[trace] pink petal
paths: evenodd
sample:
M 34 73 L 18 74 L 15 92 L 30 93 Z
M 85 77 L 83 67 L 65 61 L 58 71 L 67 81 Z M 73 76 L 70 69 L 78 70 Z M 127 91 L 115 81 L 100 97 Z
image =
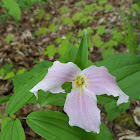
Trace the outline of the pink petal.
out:
M 100 111 L 97 106 L 97 102 L 96 97 L 93 93 L 92 97 L 87 91 L 83 92 L 80 94 L 78 89 L 74 88 L 75 89 L 72 89 L 71 93 L 68 94 L 66 100 L 64 107 L 64 111 L 66 112 L 69 117 L 69 124 L 72 126 L 76 126 L 80 127 L 84 129 L 88 132 L 92 131 L 98 133 L 99 133 L 100 129 Z
M 86 87 L 89 92 L 92 92 L 96 94 L 97 95 L 107 94 L 108 95 L 113 95 L 114 97 L 119 96 L 119 99 L 117 103 L 118 105 L 125 102 L 125 103 L 128 102 L 129 96 L 128 96 L 121 90 L 117 84 L 116 79 L 116 78 L 109 73 L 106 67 L 103 66 L 99 67 L 93 66 L 88 67 L 90 68 L 85 69 L 81 72 L 81 76 L 82 75 L 88 76 L 88 78 L 86 82 L 91 85 Z
M 37 93 L 40 89 L 45 91 L 49 91 L 53 93 L 66 92 L 61 88 L 63 87 L 61 87 L 63 83 L 68 82 L 72 82 L 73 80 L 76 76 L 81 70 L 73 63 L 72 62 L 66 63 L 62 63 L 58 61 L 56 61 L 54 62 L 52 67 L 48 69 L 48 73 L 47 74 L 42 81 L 41 81 L 30 90 L 30 92 L 34 93 L 37 98 L 38 98 L 38 97 Z
M 129 95 L 128 97 L 127 95 L 123 93 L 123 94 L 120 95 L 118 101 L 117 100 L 117 105 L 124 103 L 127 103 L 129 99 Z

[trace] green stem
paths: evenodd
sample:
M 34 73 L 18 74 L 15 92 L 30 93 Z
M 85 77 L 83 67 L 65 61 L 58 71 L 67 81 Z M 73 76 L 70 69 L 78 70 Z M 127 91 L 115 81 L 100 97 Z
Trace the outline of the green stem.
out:
M 8 118 L 15 119 L 15 118 L 8 116 L 4 116 L 0 117 L 0 119 L 4 118 Z
M 5 118 L 15 119 L 17 118 L 15 118 L 8 116 L 4 116 L 0 117 L 0 119 Z M 26 121 L 27 117 L 20 117 L 17 119 L 21 120 L 24 120 L 25 119 Z

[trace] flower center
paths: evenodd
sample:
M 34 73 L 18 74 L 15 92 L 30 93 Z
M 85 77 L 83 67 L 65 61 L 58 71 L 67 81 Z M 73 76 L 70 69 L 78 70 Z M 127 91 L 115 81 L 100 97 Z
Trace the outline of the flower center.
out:
M 84 79 L 84 76 L 79 76 L 74 80 L 75 86 L 76 87 L 80 88 L 80 95 L 81 93 L 81 88 L 83 85 L 90 86 L 90 85 L 85 83 L 85 82 L 88 78 L 88 75 L 87 78 Z

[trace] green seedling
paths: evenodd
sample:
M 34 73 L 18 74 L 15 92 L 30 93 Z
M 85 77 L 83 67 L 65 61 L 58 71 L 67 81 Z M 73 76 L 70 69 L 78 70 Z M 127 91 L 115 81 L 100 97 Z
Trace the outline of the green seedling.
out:
M 48 55 L 49 59 L 50 58 L 55 55 L 56 51 L 56 49 L 54 45 L 50 45 L 46 47 L 46 51 L 42 54 L 47 55 Z
M 14 34 L 10 33 L 11 34 L 8 34 L 6 39 L 5 40 L 6 43 L 8 44 L 13 40 Z

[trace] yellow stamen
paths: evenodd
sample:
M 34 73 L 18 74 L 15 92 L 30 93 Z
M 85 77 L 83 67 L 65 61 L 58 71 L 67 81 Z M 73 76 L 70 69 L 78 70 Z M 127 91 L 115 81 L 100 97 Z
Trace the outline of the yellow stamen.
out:
M 76 88 L 77 84 L 77 82 L 75 85 Z
M 84 76 L 79 77 L 82 79 Z
M 90 86 L 90 84 L 86 84 L 85 81 L 86 80 L 88 79 L 88 75 L 84 80 L 84 76 L 80 76 L 78 77 L 72 82 L 75 83 L 75 88 L 78 87 L 79 89 L 80 95 L 82 92 L 82 86 L 85 85 L 86 86 Z
M 87 78 L 83 79 L 86 80 L 88 79 L 88 75 Z

